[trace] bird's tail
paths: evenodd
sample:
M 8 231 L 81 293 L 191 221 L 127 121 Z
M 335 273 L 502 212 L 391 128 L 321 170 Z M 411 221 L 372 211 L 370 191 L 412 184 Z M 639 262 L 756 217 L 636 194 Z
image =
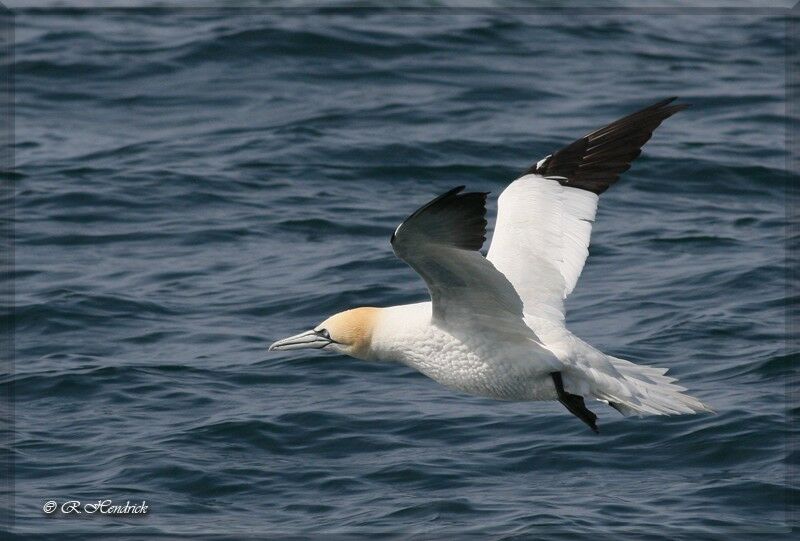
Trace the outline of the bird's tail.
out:
M 595 397 L 608 403 L 624 415 L 670 415 L 706 412 L 714 412 L 710 407 L 691 396 L 684 394 L 685 388 L 675 384 L 676 380 L 666 375 L 667 369 L 638 365 L 623 359 L 607 356 L 608 359 L 622 378 L 617 380 L 615 385 L 593 392 Z

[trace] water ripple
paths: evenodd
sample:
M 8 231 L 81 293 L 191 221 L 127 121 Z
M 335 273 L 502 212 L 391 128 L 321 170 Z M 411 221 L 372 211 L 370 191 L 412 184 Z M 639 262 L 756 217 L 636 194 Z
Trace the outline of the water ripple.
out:
M 786 347 L 785 234 L 786 230 L 784 18 L 741 11 L 697 14 L 469 9 L 21 9 L 16 12 L 16 171 L 2 175 L 15 188 L 16 300 L 13 318 L 17 370 L 0 375 L 2 388 L 16 395 L 16 461 L 16 527 L 21 534 L 115 536 L 135 533 L 244 536 L 341 535 L 464 538 L 727 538 L 728 531 L 786 533 L 783 501 L 797 494 L 787 481 L 787 464 L 797 462 L 787 385 L 797 353 Z M 296 352 L 266 354 L 271 340 L 300 331 L 349 306 L 402 304 L 426 298 L 424 283 L 390 252 L 389 237 L 399 221 L 432 196 L 459 184 L 490 193 L 490 225 L 501 189 L 533 163 L 576 137 L 651 100 L 678 94 L 693 107 L 664 123 L 631 170 L 601 200 L 588 263 L 568 306 L 574 332 L 608 353 L 664 368 L 717 410 L 717 415 L 631 420 L 599 405 L 601 436 L 594 436 L 556 404 L 501 403 L 454 393 L 401 366 Z M 145 522 L 136 520 L 45 520 L 40 508 L 44 498 L 146 498 L 154 510 Z

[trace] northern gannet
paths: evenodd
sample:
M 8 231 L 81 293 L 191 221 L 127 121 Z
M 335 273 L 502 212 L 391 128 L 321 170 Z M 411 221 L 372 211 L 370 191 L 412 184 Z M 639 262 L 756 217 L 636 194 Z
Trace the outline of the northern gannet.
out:
M 671 97 L 618 120 L 579 139 L 537 162 L 501 192 L 493 240 L 485 258 L 480 252 L 486 236 L 486 193 L 465 193 L 463 185 L 450 190 L 419 208 L 397 227 L 390 241 L 395 254 L 424 278 L 432 301 L 391 307 L 359 307 L 333 315 L 311 330 L 272 343 L 270 350 L 322 349 L 364 360 L 400 362 L 453 389 L 494 399 L 520 401 L 557 400 L 597 433 L 596 415 L 585 406 L 585 397 L 604 402 L 624 415 L 661 415 L 712 412 L 708 406 L 686 394 L 665 369 L 639 365 L 604 354 L 571 333 L 565 326 L 565 299 L 573 290 L 585 263 L 599 196 L 625 172 L 662 121 L 688 106 L 674 103 Z

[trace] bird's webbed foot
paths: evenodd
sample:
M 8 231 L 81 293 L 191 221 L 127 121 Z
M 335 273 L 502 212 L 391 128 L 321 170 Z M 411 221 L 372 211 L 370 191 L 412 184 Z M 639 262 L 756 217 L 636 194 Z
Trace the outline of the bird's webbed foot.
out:
M 562 377 L 560 372 L 553 372 L 551 375 L 555 385 L 559 402 L 563 404 L 571 413 L 580 419 L 592 429 L 596 433 L 600 433 L 596 423 L 597 415 L 595 414 L 586 407 L 583 397 L 579 395 L 568 393 L 564 390 Z

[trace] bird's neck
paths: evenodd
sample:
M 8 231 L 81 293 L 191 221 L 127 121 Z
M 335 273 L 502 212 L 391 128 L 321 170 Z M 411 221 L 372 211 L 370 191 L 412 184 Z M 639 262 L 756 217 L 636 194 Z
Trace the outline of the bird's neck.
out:
M 369 360 L 405 362 L 407 353 L 419 340 L 423 339 L 431 321 L 431 302 L 426 302 L 412 304 L 393 306 L 381 309 L 373 330 L 369 351 Z

